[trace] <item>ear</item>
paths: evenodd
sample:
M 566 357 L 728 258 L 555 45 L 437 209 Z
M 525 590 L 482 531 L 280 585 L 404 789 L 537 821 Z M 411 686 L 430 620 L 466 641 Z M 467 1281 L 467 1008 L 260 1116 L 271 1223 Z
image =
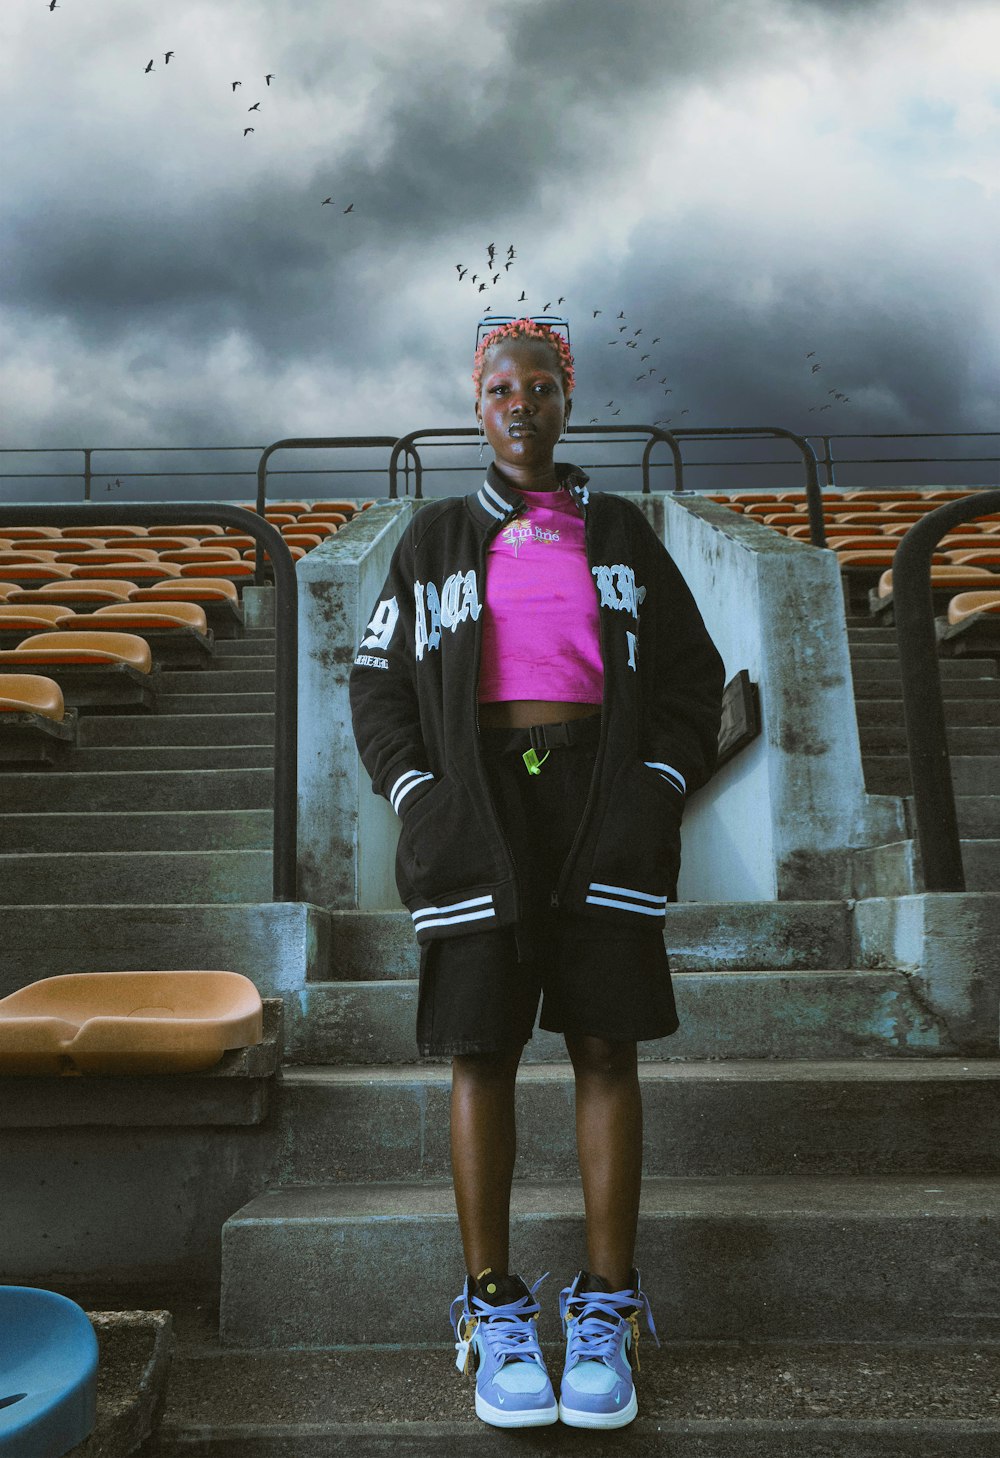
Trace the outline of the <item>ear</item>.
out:
M 564 418 L 564 424 L 568 424 L 572 410 L 572 396 L 566 400 Z
M 479 400 L 477 399 L 475 403 L 475 415 L 478 423 L 482 424 L 482 414 Z

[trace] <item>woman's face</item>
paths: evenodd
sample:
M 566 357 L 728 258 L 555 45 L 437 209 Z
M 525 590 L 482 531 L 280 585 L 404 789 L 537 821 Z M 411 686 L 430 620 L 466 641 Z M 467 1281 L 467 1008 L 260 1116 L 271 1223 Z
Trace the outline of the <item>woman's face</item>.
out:
M 565 396 L 561 370 L 555 353 L 544 341 L 522 338 L 500 341 L 486 356 L 476 413 L 501 469 L 507 467 L 516 479 L 522 479 L 536 471 L 551 471 L 553 451 L 570 413 L 571 403 Z

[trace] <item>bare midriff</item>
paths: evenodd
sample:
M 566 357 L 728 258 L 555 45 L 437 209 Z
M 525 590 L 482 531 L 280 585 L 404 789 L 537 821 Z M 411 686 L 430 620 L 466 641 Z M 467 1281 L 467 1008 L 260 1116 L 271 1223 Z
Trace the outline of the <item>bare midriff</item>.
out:
M 529 700 L 510 700 L 480 703 L 478 711 L 480 728 L 522 728 L 537 724 L 551 724 L 600 714 L 602 705 L 589 703 Z

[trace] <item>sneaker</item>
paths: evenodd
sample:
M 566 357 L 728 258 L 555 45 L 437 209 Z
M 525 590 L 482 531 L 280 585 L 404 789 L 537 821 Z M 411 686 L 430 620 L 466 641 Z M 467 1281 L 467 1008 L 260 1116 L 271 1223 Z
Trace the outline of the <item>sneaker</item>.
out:
M 471 1359 L 476 1378 L 475 1412 L 482 1421 L 498 1427 L 519 1428 L 552 1424 L 558 1420 L 558 1406 L 538 1342 L 536 1325 L 539 1306 L 534 1294 L 546 1277 L 542 1277 L 530 1290 L 518 1276 L 493 1277 L 489 1269 L 477 1279 L 468 1276 L 463 1291 L 451 1305 L 451 1319 L 456 1338 L 457 1368 L 466 1373 Z
M 566 1356 L 558 1414 L 563 1423 L 578 1428 L 616 1428 L 632 1422 L 638 1411 L 632 1371 L 638 1371 L 638 1315 L 643 1310 L 650 1331 L 659 1345 L 647 1298 L 640 1288 L 638 1272 L 633 1270 L 631 1288 L 612 1292 L 604 1279 L 581 1270 L 572 1284 L 560 1293 L 560 1315 L 567 1340 Z

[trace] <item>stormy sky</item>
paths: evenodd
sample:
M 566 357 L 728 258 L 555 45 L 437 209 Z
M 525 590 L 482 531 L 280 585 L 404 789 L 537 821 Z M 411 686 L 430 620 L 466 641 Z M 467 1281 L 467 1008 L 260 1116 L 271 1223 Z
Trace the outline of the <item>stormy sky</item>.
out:
M 4 446 L 252 444 L 292 435 L 399 434 L 422 426 L 472 424 L 469 370 L 480 315 L 555 311 L 568 316 L 578 368 L 574 423 L 615 419 L 706 426 L 769 423 L 808 433 L 996 429 L 1000 390 L 1000 10 L 995 4 L 914 0 L 324 0 L 63 0 L 5 0 L 1 10 L 3 283 L 0 298 L 0 385 Z

